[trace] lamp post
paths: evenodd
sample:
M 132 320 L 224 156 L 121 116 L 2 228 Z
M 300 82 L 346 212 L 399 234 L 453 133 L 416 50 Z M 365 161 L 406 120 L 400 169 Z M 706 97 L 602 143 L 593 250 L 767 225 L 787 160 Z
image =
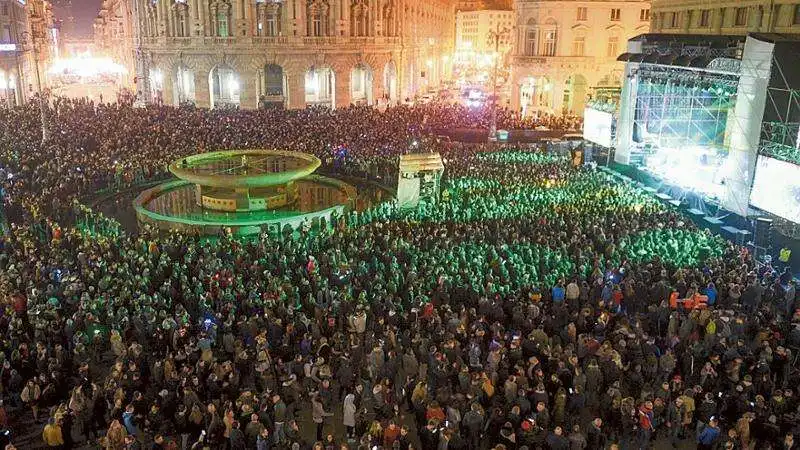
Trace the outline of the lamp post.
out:
M 137 104 L 142 105 L 150 104 L 151 99 L 150 80 L 147 54 L 143 48 L 142 43 L 142 25 L 141 21 L 143 16 L 140 9 L 141 0 L 133 0 L 133 22 L 134 26 L 133 33 L 135 57 L 136 99 Z
M 48 103 L 43 92 L 42 87 L 39 63 L 41 42 L 43 38 L 40 27 L 34 24 L 31 20 L 29 24 L 31 32 L 26 31 L 21 34 L 21 46 L 23 52 L 27 50 L 28 44 L 30 44 L 33 54 L 38 102 L 39 103 L 42 132 L 42 144 L 46 143 L 49 139 L 50 134 L 48 117 L 49 109 Z M 29 20 L 37 17 L 32 12 L 29 16 Z
M 507 28 L 500 29 L 500 23 L 498 23 L 495 30 L 490 30 L 488 38 L 490 44 L 494 44 L 494 60 L 492 80 L 492 90 L 491 113 L 491 117 L 488 141 L 493 142 L 497 140 L 497 83 L 498 67 L 500 58 L 499 49 L 500 40 L 509 33 L 509 29 Z

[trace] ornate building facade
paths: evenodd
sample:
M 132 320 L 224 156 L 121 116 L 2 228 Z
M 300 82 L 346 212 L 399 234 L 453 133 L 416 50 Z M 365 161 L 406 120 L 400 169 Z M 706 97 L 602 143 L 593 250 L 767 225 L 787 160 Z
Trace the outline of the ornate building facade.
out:
M 789 33 L 800 33 L 800 2 L 794 0 L 652 0 L 652 31 L 660 33 L 731 35 L 744 35 L 750 32 Z
M 586 98 L 593 90 L 617 87 L 621 85 L 621 78 L 624 66 L 616 61 L 618 55 L 624 53 L 628 39 L 649 31 L 650 23 L 650 0 L 608 0 L 588 1 L 566 0 L 516 0 L 514 6 L 516 14 L 515 38 L 516 42 L 512 64 L 511 106 L 527 115 L 538 113 L 560 114 L 565 111 L 582 114 Z
M 135 68 L 133 41 L 133 18 L 130 1 L 124 0 L 103 0 L 98 15 L 93 22 L 93 29 L 94 49 L 122 65 L 128 70 L 125 80 L 126 87 L 133 87 Z
M 47 70 L 52 60 L 57 57 L 59 42 L 59 32 L 55 24 L 50 3 L 44 0 L 0 0 L 0 104 L 17 105 L 29 100 L 36 92 L 47 87 Z
M 200 107 L 236 106 L 254 108 L 266 103 L 298 108 L 311 104 L 339 107 L 353 103 L 374 104 L 399 101 L 438 84 L 449 71 L 453 48 L 454 4 L 451 0 L 209 0 L 133 0 L 135 28 L 141 43 L 137 58 L 137 89 L 146 91 L 152 100 L 171 105 L 190 101 Z
M 456 50 L 470 49 L 475 52 L 479 53 L 494 52 L 497 42 L 500 54 L 505 54 L 510 50 L 513 41 L 511 32 L 514 22 L 514 12 L 510 10 L 475 10 L 477 11 L 456 12 Z

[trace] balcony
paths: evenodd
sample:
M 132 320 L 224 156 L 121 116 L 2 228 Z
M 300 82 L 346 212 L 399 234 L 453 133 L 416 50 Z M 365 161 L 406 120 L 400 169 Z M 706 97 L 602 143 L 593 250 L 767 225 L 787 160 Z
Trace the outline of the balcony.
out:
M 202 45 L 235 45 L 241 43 L 242 39 L 235 37 L 202 37 Z
M 316 47 L 326 47 L 356 49 L 373 46 L 394 46 L 400 43 L 400 37 L 385 37 L 379 36 L 361 37 L 339 36 L 308 37 L 304 36 L 246 36 L 224 37 L 203 36 L 181 37 L 170 37 L 160 36 L 158 37 L 143 37 L 142 41 L 146 46 L 157 47 L 187 47 L 226 46 L 246 47 L 254 46 L 280 46 L 297 48 Z
M 250 38 L 253 45 L 287 45 L 289 42 L 289 37 L 285 36 L 254 36 Z
M 192 42 L 192 37 L 166 37 L 166 44 L 169 45 L 174 46 L 187 47 L 191 46 Z
M 595 58 L 588 56 L 540 56 L 514 55 L 513 60 L 514 64 L 522 66 L 529 65 L 535 65 L 572 64 L 580 64 L 593 62 Z

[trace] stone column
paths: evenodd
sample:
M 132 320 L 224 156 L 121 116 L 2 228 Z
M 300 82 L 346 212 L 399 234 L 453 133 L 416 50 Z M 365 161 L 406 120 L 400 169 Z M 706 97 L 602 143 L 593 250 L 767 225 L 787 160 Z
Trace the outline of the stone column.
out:
M 335 74 L 334 86 L 335 96 L 334 101 L 337 108 L 349 106 L 351 104 L 350 81 L 350 69 L 341 66 L 333 67 Z
M 258 106 L 258 78 L 257 73 L 253 70 L 247 69 L 240 72 L 240 107 L 243 109 L 256 109 Z
M 301 71 L 286 71 L 288 90 L 287 94 L 288 98 L 288 108 L 293 109 L 301 109 L 305 107 L 305 91 L 304 82 L 305 74 Z
M 552 88 L 550 94 L 552 97 L 552 113 L 558 115 L 559 115 L 565 106 L 563 100 L 566 81 L 564 78 L 557 78 L 552 83 Z
M 714 34 L 720 34 L 723 26 L 725 17 L 724 16 L 726 9 L 724 8 L 718 8 L 714 10 L 713 25 Z
M 384 84 L 383 71 L 379 71 L 372 67 L 372 73 L 371 100 L 370 105 L 377 105 L 382 102 L 385 94 L 389 94 L 385 90 L 383 84 Z
M 748 27 L 749 31 L 754 32 L 758 32 L 761 28 L 763 16 L 763 7 L 757 6 L 755 7 L 751 7 L 749 13 L 749 22 Z
M 512 78 L 510 99 L 511 101 L 511 107 L 514 112 L 519 112 L 521 107 L 520 93 L 521 89 L 521 84 L 519 78 L 518 80 L 516 76 Z
M 198 108 L 210 108 L 210 97 L 209 74 L 210 69 L 206 66 L 199 66 L 194 70 L 195 90 L 195 103 Z
M 169 67 L 166 69 L 162 69 L 163 79 L 163 104 L 168 105 L 178 106 L 175 101 L 175 87 L 173 78 L 174 74 L 169 72 L 168 73 Z

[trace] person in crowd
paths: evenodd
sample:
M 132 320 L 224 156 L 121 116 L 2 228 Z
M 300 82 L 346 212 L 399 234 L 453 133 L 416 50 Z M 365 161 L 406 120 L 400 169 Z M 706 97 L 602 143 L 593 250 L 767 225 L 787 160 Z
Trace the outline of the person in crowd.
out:
M 0 371 L 10 427 L 34 429 L 45 445 L 66 445 L 72 434 L 93 446 L 98 430 L 105 448 L 307 449 L 312 448 L 488 449 L 646 448 L 685 444 L 791 448 L 800 423 L 792 349 L 800 347 L 800 315 L 778 272 L 755 261 L 745 250 L 694 223 L 644 190 L 591 167 L 577 167 L 547 148 L 443 143 L 435 139 L 435 130 L 489 125 L 490 112 L 442 105 L 301 110 L 209 111 L 187 107 L 103 105 L 59 98 L 52 102 L 51 139 L 42 144 L 36 103 L 0 113 L 0 157 L 3 215 L 10 231 L 0 234 Z M 406 211 L 387 201 L 358 206 L 335 217 L 325 226 L 311 225 L 286 233 L 265 232 L 242 239 L 225 230 L 213 238 L 123 224 L 128 192 L 165 175 L 165 165 L 195 153 L 220 149 L 269 147 L 312 153 L 323 161 L 322 172 L 381 185 L 396 181 L 398 157 L 418 147 L 441 153 L 446 166 L 440 199 Z M 529 119 L 501 110 L 498 127 L 572 129 L 579 120 L 558 116 Z M 89 206 L 108 194 L 111 206 Z

